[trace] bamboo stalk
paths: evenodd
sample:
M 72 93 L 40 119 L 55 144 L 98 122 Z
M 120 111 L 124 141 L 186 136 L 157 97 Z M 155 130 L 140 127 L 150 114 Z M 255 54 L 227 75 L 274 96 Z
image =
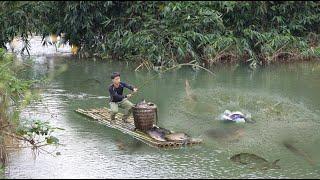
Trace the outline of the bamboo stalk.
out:
M 134 70 L 136 71 L 144 64 L 142 63 Z

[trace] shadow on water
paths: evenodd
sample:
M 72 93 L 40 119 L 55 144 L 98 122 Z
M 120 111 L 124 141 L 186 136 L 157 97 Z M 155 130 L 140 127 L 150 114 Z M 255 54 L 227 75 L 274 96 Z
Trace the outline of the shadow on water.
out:
M 116 139 L 115 142 L 119 150 L 126 151 L 131 154 L 136 152 L 142 149 L 145 144 L 140 141 L 136 140 L 135 139 L 128 142 L 120 139 Z

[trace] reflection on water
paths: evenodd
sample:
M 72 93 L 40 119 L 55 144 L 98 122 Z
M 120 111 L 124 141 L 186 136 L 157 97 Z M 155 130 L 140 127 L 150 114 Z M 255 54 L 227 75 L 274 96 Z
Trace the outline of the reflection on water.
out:
M 144 98 L 158 105 L 159 119 L 159 125 L 173 131 L 182 132 L 204 139 L 204 144 L 178 150 L 161 150 L 149 147 L 127 135 L 93 122 L 73 111 L 78 108 L 89 108 L 107 106 L 108 94 L 107 88 L 110 83 L 110 74 L 114 71 L 120 71 L 122 80 L 139 87 L 154 73 L 146 72 L 134 72 L 135 67 L 114 62 L 85 61 L 64 57 L 51 57 L 36 61 L 32 69 L 24 74 L 32 79 L 56 73 L 62 65 L 67 65 L 68 69 L 54 77 L 53 81 L 42 91 L 43 98 L 41 102 L 35 102 L 22 112 L 21 116 L 25 119 L 38 119 L 49 121 L 55 126 L 62 127 L 65 131 L 56 132 L 56 135 L 65 146 L 57 147 L 61 155 L 54 157 L 41 154 L 34 160 L 29 149 L 24 149 L 11 153 L 9 166 L 6 170 L 7 178 L 168 178 L 172 177 L 179 178 L 320 178 L 319 171 L 320 156 L 318 152 L 320 145 L 320 111 L 320 98 L 317 93 L 320 88 L 320 72 L 315 69 L 316 64 L 298 64 L 270 67 L 255 71 L 251 71 L 245 68 L 217 68 L 215 78 L 203 71 L 195 72 L 186 67 L 179 70 L 160 75 L 145 86 L 140 88 L 140 92 L 131 99 L 135 103 Z M 263 171 L 257 171 L 232 163 L 229 158 L 234 155 L 243 152 L 253 153 L 271 160 L 280 159 L 279 164 L 282 168 Z M 224 123 L 218 120 L 219 115 L 227 109 L 251 114 L 256 123 L 252 124 L 236 124 Z M 295 147 L 311 156 L 316 165 L 312 167 L 303 157 L 289 151 L 283 144 L 283 140 L 289 137 L 296 140 Z M 185 88 L 185 79 L 189 80 L 190 86 L 197 97 L 197 102 L 187 102 Z

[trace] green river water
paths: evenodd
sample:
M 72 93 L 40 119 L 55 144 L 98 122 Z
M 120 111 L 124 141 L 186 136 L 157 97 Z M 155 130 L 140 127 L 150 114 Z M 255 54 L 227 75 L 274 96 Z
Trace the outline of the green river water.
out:
M 110 74 L 114 71 L 121 71 L 121 80 L 138 87 L 157 73 L 144 71 L 134 72 L 135 66 L 124 63 L 104 61 L 80 60 L 68 57 L 60 57 L 56 56 L 48 57 L 42 56 L 35 59 L 31 69 L 26 72 L 26 76 L 37 79 L 50 75 L 56 75 L 47 87 L 42 91 L 42 102 L 35 102 L 28 106 L 21 114 L 21 119 L 39 119 L 45 121 L 49 121 L 52 125 L 64 128 L 64 131 L 56 131 L 55 135 L 64 146 L 47 148 L 50 150 L 56 150 L 62 153 L 56 157 L 45 154 L 40 154 L 34 159 L 31 149 L 23 149 L 11 152 L 6 174 L 6 178 L 320 178 L 320 94 L 320 63 L 300 63 L 277 65 L 271 66 L 253 71 L 247 68 L 232 66 L 214 67 L 215 77 L 204 71 L 194 71 L 189 67 L 185 67 L 156 76 L 152 81 L 139 89 L 139 93 L 130 100 L 136 103 L 144 99 L 157 104 L 159 119 L 158 125 L 174 131 L 185 132 L 194 137 L 202 138 L 204 144 L 172 150 L 163 150 L 150 147 L 142 143 L 130 136 L 92 121 L 78 114 L 74 110 L 78 108 L 91 108 L 109 106 L 105 97 L 109 96 L 107 88 L 110 83 Z M 233 155 L 242 152 L 254 153 L 270 161 L 279 160 L 280 169 L 258 170 L 249 169 L 247 166 L 234 163 L 229 158 Z M 257 123 L 251 124 L 227 124 L 220 121 L 218 116 L 227 109 L 249 113 Z M 316 164 L 312 167 L 305 158 L 289 151 L 281 142 L 287 138 L 295 141 L 294 146 L 310 156 Z M 193 91 L 199 100 L 191 104 L 186 101 L 185 82 L 187 78 Z M 212 137 L 205 133 L 211 130 L 227 130 L 228 137 L 220 136 Z M 60 67 L 67 67 L 65 71 L 58 75 Z M 124 144 L 125 148 L 121 149 L 116 145 L 120 142 Z M 101 82 L 89 80 L 93 78 Z

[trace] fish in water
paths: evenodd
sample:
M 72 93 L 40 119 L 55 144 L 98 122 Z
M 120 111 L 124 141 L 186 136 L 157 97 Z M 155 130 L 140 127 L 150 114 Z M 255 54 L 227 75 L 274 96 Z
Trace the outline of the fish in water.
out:
M 98 80 L 94 78 L 91 78 L 87 79 L 81 82 L 80 84 L 82 85 L 86 85 L 90 86 L 98 84 L 102 84 L 101 81 Z
M 292 143 L 288 140 L 284 141 L 283 140 L 283 145 L 289 150 L 295 154 L 300 156 L 304 158 L 312 167 L 313 165 L 314 167 L 315 163 L 309 155 L 303 151 L 299 149 L 298 149 L 292 145 Z
M 268 169 L 280 169 L 280 166 L 276 164 L 278 163 L 280 159 L 275 160 L 275 161 L 270 163 L 265 159 L 261 157 L 254 154 L 248 153 L 241 153 L 235 155 L 230 158 L 231 161 L 246 165 L 254 165 L 254 166 L 250 168 L 256 169 L 257 168 L 265 170 Z
M 162 142 L 166 141 L 165 136 L 165 132 L 158 130 L 158 128 L 153 127 L 153 128 L 147 131 L 147 134 L 152 138 L 158 141 L 162 141 Z
M 130 143 L 126 143 L 119 139 L 117 139 L 116 138 L 115 143 L 119 150 L 130 150 L 128 151 L 133 152 L 139 149 L 143 146 L 143 143 L 139 141 L 134 141 Z
M 197 97 L 193 94 L 188 80 L 186 78 L 185 83 L 185 89 L 187 97 L 188 100 L 197 101 Z
M 190 136 L 185 133 L 173 133 L 165 135 L 165 139 L 167 139 L 169 141 L 188 141 L 190 138 Z
M 116 141 L 116 144 L 119 150 L 125 150 L 126 148 L 125 144 L 120 140 L 118 138 Z
M 245 122 L 246 116 L 242 113 L 238 111 L 234 112 L 228 111 L 230 110 L 225 110 L 225 111 L 221 116 L 221 120 L 224 120 L 236 122 L 238 123 L 239 122 Z
M 238 111 L 232 112 L 229 110 L 225 110 L 223 114 L 220 115 L 220 120 L 225 120 L 223 121 L 228 122 L 245 123 L 243 122 L 251 123 L 255 123 L 255 120 L 251 120 L 251 114 L 243 114 L 242 112 Z

